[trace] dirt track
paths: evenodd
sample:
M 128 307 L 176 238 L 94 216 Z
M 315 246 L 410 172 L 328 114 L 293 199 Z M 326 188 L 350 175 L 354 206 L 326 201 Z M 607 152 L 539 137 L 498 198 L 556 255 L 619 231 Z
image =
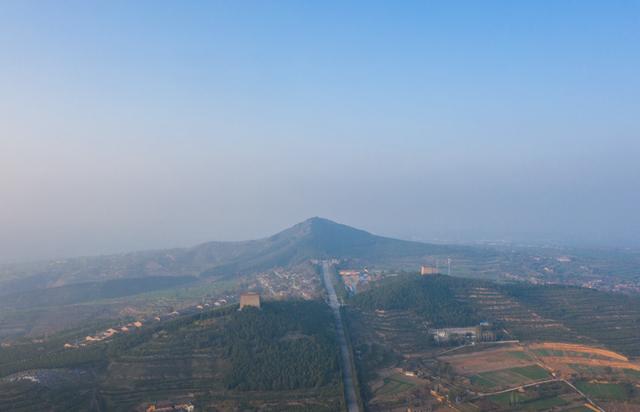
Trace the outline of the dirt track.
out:
M 615 352 L 604 349 L 582 345 L 565 343 L 545 342 L 543 343 L 534 343 L 527 346 L 531 349 L 541 349 L 565 351 L 595 354 L 617 360 L 628 362 L 628 358 Z
M 607 367 L 625 369 L 631 369 L 640 371 L 640 365 L 630 362 L 617 361 L 601 359 L 589 359 L 581 357 L 570 357 L 541 357 L 544 363 L 552 367 L 559 364 L 565 365 L 570 364 L 576 364 L 600 367 Z

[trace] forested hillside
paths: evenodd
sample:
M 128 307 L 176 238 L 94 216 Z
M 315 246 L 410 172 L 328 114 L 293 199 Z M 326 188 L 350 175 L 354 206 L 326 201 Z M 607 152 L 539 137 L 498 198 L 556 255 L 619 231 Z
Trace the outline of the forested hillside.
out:
M 395 278 L 391 278 L 383 281 L 368 291 L 357 295 L 352 298 L 353 304 L 366 310 L 412 310 L 426 320 L 434 327 L 455 326 L 467 326 L 476 324 L 479 319 L 472 306 L 465 301 L 456 297 L 456 291 L 468 280 L 439 275 L 431 276 L 408 275 Z
M 250 390 L 275 390 L 317 387 L 332 383 L 337 379 L 338 366 L 333 324 L 325 305 L 319 304 L 282 303 L 277 305 L 267 305 L 263 311 L 251 308 L 231 314 L 231 318 L 220 331 L 222 346 L 231 361 L 232 368 L 226 379 L 227 386 L 231 389 Z
M 152 325 L 135 332 L 120 335 L 110 342 L 94 344 L 76 349 L 62 349 L 61 339 L 54 336 L 49 343 L 34 344 L 26 343 L 8 349 L 0 359 L 0 373 L 6 378 L 0 381 L 0 411 L 11 402 L 19 401 L 32 408 L 37 405 L 36 409 L 59 408 L 63 399 L 76 399 L 77 404 L 65 406 L 65 410 L 83 410 L 89 402 L 98 403 L 108 410 L 130 410 L 140 403 L 185 397 L 194 393 L 196 404 L 214 406 L 223 399 L 262 403 L 266 399 L 275 404 L 296 401 L 312 410 L 332 410 L 340 405 L 341 399 L 339 367 L 332 318 L 327 306 L 321 302 L 290 301 L 286 302 L 267 302 L 261 309 L 247 308 L 239 312 L 236 306 L 202 313 Z M 10 382 L 21 371 L 50 370 L 52 382 L 64 382 L 59 376 L 85 376 L 74 385 L 52 385 L 51 391 L 38 384 L 27 385 L 24 381 Z M 53 396 L 54 391 L 65 391 L 66 397 Z M 40 395 L 29 398 L 29 390 Z
M 640 297 L 600 291 L 587 288 L 557 285 L 531 285 L 524 283 L 498 283 L 484 280 L 456 278 L 441 275 L 435 276 L 404 275 L 384 280 L 370 290 L 352 297 L 350 301 L 357 308 L 370 312 L 377 309 L 410 311 L 434 326 L 456 326 L 471 325 L 483 320 L 495 323 L 497 329 L 507 331 L 507 337 L 529 341 L 552 341 L 575 342 L 604 346 L 610 349 L 634 356 L 640 355 Z

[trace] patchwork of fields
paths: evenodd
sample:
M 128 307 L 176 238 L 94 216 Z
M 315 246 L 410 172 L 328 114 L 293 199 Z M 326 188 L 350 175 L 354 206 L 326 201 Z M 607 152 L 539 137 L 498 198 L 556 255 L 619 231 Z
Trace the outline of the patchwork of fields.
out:
M 425 395 L 443 406 L 454 400 L 455 408 L 470 403 L 486 402 L 486 410 L 579 410 L 597 408 L 568 382 L 585 382 L 589 385 L 640 385 L 640 363 L 631 360 L 640 346 L 640 332 L 636 320 L 640 318 L 640 299 L 614 296 L 608 293 L 579 288 L 548 285 L 541 287 L 517 284 L 503 285 L 479 280 L 457 279 L 447 277 L 425 278 L 408 276 L 395 285 L 393 300 L 379 291 L 368 299 L 354 299 L 348 309 L 352 336 L 368 406 L 373 410 L 390 410 L 411 404 L 419 394 L 420 384 L 415 388 L 408 388 L 387 375 L 380 376 L 381 371 L 394 367 L 418 374 L 423 380 L 422 388 L 431 388 Z M 447 288 L 452 294 L 431 297 L 435 299 L 449 299 L 441 307 L 450 307 L 451 300 L 474 310 L 465 323 L 461 316 L 454 320 L 469 327 L 479 320 L 487 320 L 498 340 L 512 340 L 519 343 L 484 343 L 456 349 L 439 346 L 427 335 L 435 317 L 422 317 L 419 310 L 411 310 L 413 302 L 422 296 L 412 291 L 437 286 Z M 600 389 L 588 391 L 595 402 L 619 401 L 621 394 Z M 519 394 L 506 406 L 498 401 L 502 392 L 507 393 L 516 388 Z M 634 391 L 624 390 L 625 399 L 635 399 Z M 499 397 L 490 400 L 492 393 Z
M 601 348 L 574 344 L 547 342 L 526 344 L 511 344 L 498 347 L 477 347 L 457 354 L 450 353 L 438 359 L 452 366 L 455 372 L 466 377 L 469 385 L 480 395 L 479 399 L 470 401 L 476 406 L 490 410 L 512 410 L 535 411 L 551 409 L 556 410 L 598 410 L 599 406 L 593 404 L 579 392 L 581 392 L 597 403 L 610 402 L 626 402 L 637 398 L 636 385 L 640 385 L 640 364 L 618 353 Z M 577 390 L 567 383 L 568 380 L 574 381 Z

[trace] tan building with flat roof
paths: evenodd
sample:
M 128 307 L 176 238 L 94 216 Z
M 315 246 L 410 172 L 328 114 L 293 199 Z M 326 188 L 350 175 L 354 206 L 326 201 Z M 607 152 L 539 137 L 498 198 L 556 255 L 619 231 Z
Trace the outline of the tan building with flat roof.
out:
M 253 307 L 260 308 L 261 303 L 260 300 L 260 295 L 254 292 L 250 292 L 248 293 L 241 294 L 240 299 L 240 309 L 244 309 L 243 308 L 248 306 Z

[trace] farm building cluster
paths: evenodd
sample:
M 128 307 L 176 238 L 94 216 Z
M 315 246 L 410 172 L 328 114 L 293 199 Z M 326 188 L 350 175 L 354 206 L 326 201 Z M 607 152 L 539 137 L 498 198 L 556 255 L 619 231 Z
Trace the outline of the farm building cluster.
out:
M 433 338 L 436 343 L 441 344 L 449 343 L 453 342 L 458 343 L 487 342 L 496 341 L 496 333 L 491 329 L 491 325 L 487 322 L 482 322 L 479 326 L 461 327 L 437 328 L 429 329 L 429 333 Z

